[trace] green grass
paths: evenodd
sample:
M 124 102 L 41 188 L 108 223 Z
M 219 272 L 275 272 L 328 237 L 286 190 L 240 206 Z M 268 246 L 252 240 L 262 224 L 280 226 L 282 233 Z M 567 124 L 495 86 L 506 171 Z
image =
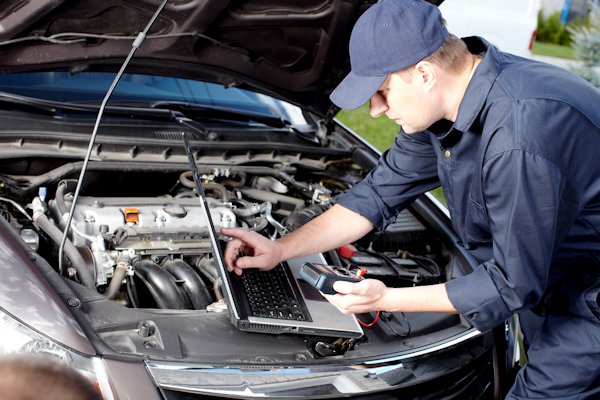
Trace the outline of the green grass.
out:
M 342 110 L 337 116 L 343 123 L 359 134 L 372 145 L 382 152 L 391 146 L 399 130 L 399 126 L 394 122 L 384 116 L 377 118 L 370 117 L 368 104 L 355 110 Z
M 355 110 L 343 110 L 336 116 L 339 120 L 362 137 L 376 148 L 383 152 L 391 146 L 399 130 L 399 126 L 394 122 L 383 116 L 376 118 L 370 117 L 368 104 Z M 442 190 L 439 188 L 431 192 L 444 204 L 446 204 Z
M 545 43 L 535 41 L 532 48 L 532 53 L 538 55 L 555 57 L 575 60 L 576 56 L 573 48 L 569 46 L 559 45 L 551 43 Z

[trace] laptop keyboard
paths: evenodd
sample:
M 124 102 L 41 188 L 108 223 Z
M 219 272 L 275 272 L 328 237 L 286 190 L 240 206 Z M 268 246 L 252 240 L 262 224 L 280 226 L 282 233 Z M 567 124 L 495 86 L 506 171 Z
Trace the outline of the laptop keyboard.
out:
M 300 294 L 291 287 L 289 279 L 294 279 L 286 264 L 279 264 L 277 267 L 269 271 L 261 271 L 257 269 L 246 269 L 242 275 L 242 285 L 245 291 L 252 315 L 258 317 L 303 321 L 311 321 L 303 300 Z

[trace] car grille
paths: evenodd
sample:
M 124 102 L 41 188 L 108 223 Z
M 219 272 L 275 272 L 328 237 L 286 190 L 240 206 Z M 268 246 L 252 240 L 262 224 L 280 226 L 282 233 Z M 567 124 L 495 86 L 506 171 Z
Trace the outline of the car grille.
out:
M 494 398 L 494 384 L 492 360 L 492 349 L 487 350 L 461 368 L 451 371 L 445 371 L 443 367 L 444 363 L 442 359 L 436 368 L 424 374 L 430 374 L 431 378 L 414 385 L 407 384 L 392 391 L 358 395 L 349 397 L 339 392 L 340 398 L 349 399 L 374 400 L 389 400 L 393 399 L 414 400 L 486 400 Z M 187 393 L 173 390 L 161 389 L 165 400 L 194 400 L 217 399 L 213 396 Z M 280 398 L 308 398 L 315 399 L 314 392 L 316 386 L 297 389 L 291 397 L 288 393 Z M 331 388 L 323 388 L 322 392 L 330 392 L 329 398 L 336 398 Z M 420 368 L 417 364 L 416 368 Z

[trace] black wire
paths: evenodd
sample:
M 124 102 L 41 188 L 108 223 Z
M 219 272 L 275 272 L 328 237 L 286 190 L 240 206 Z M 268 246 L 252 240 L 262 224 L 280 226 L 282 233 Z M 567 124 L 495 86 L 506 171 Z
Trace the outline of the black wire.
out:
M 134 277 L 132 276 L 127 276 L 126 279 L 126 283 L 127 293 L 131 303 L 134 308 L 138 308 L 139 306 L 139 300 L 137 297 L 137 290 L 135 286 Z
M 388 256 L 383 253 L 378 253 L 372 250 L 367 250 L 367 253 L 373 255 L 382 259 L 386 264 L 388 266 L 393 269 L 396 274 L 398 278 L 402 279 L 401 274 L 402 276 L 404 271 L 402 271 L 395 261 Z
M 395 313 L 402 315 L 404 320 L 404 324 L 400 322 L 397 323 L 404 328 L 405 325 L 406 332 L 399 333 L 393 326 L 390 321 L 393 319 L 398 320 L 394 313 L 388 312 L 382 312 L 380 320 L 383 321 L 386 326 L 396 335 L 402 337 L 406 337 L 410 335 L 411 331 L 411 326 L 409 320 L 403 312 Z
M 441 269 L 437 263 L 433 259 L 423 256 L 416 255 L 404 250 L 399 250 L 397 253 L 398 256 L 405 259 L 411 259 L 428 272 L 434 275 L 441 275 Z

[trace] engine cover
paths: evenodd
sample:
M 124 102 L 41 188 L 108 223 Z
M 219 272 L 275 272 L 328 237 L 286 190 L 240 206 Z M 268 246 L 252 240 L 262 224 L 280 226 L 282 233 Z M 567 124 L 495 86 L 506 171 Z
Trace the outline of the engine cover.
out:
M 73 241 L 75 245 L 89 245 L 91 238 L 104 234 L 115 234 L 114 250 L 130 249 L 143 253 L 159 253 L 163 252 L 174 253 L 187 252 L 193 249 L 197 251 L 201 248 L 210 246 L 207 216 L 198 198 L 172 198 L 152 197 L 148 198 L 80 197 L 73 218 Z M 208 208 L 217 232 L 220 227 L 236 227 L 236 217 L 230 208 L 218 200 L 207 198 Z M 211 251 L 209 247 L 203 250 Z

